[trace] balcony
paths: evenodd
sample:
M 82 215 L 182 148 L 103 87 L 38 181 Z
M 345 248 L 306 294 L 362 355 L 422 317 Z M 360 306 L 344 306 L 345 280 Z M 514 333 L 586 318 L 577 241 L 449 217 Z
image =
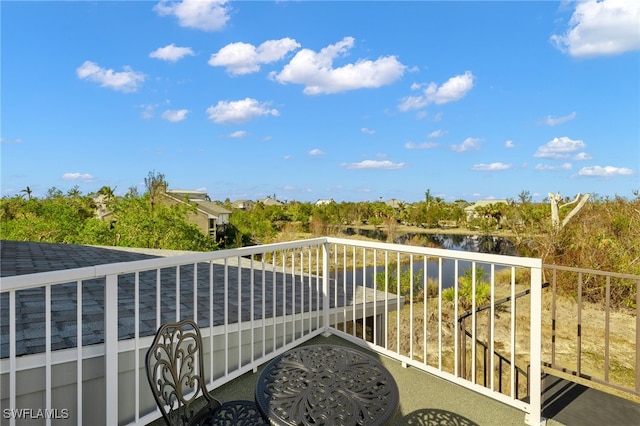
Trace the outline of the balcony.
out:
M 541 334 L 542 273 L 540 260 L 330 238 L 320 238 L 237 249 L 113 263 L 106 255 L 83 268 L 63 256 L 57 261 L 66 269 L 3 277 L 0 295 L 0 402 L 4 410 L 0 424 L 151 424 L 160 417 L 146 382 L 143 358 L 157 327 L 167 321 L 192 317 L 200 325 L 207 353 L 208 388 L 222 400 L 252 398 L 254 373 L 275 356 L 298 345 L 328 341 L 363 348 L 381 359 L 398 380 L 402 403 L 393 424 L 404 424 L 414 416 L 436 416 L 463 424 L 542 424 L 543 396 Z M 465 296 L 456 284 L 465 273 L 470 278 L 471 292 Z M 483 287 L 489 302 L 480 310 L 479 288 Z M 78 258 L 95 249 L 75 247 Z M 40 416 L 32 422 L 16 418 Z

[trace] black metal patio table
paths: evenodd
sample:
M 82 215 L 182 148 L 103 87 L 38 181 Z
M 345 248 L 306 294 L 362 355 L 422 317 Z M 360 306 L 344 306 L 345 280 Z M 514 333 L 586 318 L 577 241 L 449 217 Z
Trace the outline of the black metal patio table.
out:
M 387 424 L 397 410 L 399 403 L 399 394 L 397 385 L 391 374 L 381 363 L 360 351 L 341 346 L 331 345 L 313 345 L 299 347 L 284 353 L 271 361 L 261 372 L 256 385 L 256 402 L 261 413 L 273 425 L 362 425 L 366 426 Z

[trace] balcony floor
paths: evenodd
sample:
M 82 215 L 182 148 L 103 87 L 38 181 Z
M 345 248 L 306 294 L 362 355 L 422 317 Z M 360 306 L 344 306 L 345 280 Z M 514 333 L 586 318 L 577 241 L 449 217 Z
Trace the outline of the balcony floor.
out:
M 368 350 L 336 336 L 317 336 L 302 345 L 323 344 L 330 344 L 348 346 L 362 351 L 382 362 L 390 371 L 398 384 L 400 395 L 400 407 L 389 425 L 398 426 L 411 424 L 438 425 L 442 424 L 467 426 L 480 425 L 520 426 L 524 424 L 524 413 L 512 407 L 491 399 L 467 389 L 411 367 L 405 368 L 399 362 Z M 211 392 L 213 396 L 222 401 L 241 399 L 253 400 L 256 380 L 262 367 L 255 373 L 248 373 Z M 547 425 L 561 425 L 558 421 L 548 420 Z M 154 426 L 165 424 L 161 419 L 150 424 Z M 438 422 L 434 421 L 437 414 Z

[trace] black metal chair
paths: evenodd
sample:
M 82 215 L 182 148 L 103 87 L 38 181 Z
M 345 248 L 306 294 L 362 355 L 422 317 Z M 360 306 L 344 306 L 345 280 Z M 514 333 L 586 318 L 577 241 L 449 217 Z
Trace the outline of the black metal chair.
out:
M 198 327 L 191 319 L 178 322 L 165 324 L 160 327 L 151 346 L 147 352 L 145 361 L 148 380 L 155 400 L 168 426 L 199 425 L 267 425 L 254 402 L 241 400 L 222 403 L 210 395 L 207 391 L 204 376 L 201 335 Z

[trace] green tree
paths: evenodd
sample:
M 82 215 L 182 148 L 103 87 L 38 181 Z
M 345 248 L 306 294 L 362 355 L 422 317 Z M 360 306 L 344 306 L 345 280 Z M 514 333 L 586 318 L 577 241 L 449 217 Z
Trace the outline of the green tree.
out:
M 28 185 L 27 187 L 19 192 L 24 193 L 27 195 L 28 200 L 31 200 L 32 198 L 32 191 L 30 187 Z
M 96 193 L 96 195 L 100 195 L 104 197 L 107 202 L 111 200 L 115 197 L 115 189 L 113 189 L 109 186 L 102 186 Z
M 168 187 L 168 183 L 165 178 L 164 174 L 158 173 L 152 171 L 148 173 L 148 177 L 144 179 L 146 190 L 146 192 L 152 211 L 157 204 L 158 204 L 159 200 L 163 193 L 165 193 Z
M 399 267 L 397 263 L 389 264 L 388 276 L 383 271 L 376 273 L 376 285 L 378 290 L 383 291 L 387 290 L 390 293 L 399 294 L 409 299 L 413 293 L 414 301 L 419 301 L 424 295 L 422 285 L 423 270 L 421 268 L 417 273 L 409 268 L 401 265 Z M 400 268 L 400 272 L 398 274 L 398 268 Z

